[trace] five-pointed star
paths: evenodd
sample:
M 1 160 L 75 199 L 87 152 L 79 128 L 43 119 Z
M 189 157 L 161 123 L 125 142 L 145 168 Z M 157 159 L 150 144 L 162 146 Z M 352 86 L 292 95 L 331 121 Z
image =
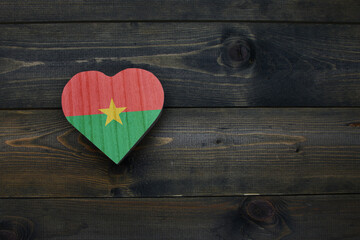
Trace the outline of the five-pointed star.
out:
M 109 107 L 110 108 L 103 109 L 99 109 L 99 110 L 107 115 L 107 117 L 106 121 L 105 126 L 111 122 L 113 119 L 121 124 L 123 124 L 120 118 L 119 114 L 125 110 L 126 108 L 127 107 L 116 108 L 116 107 L 112 98 Z

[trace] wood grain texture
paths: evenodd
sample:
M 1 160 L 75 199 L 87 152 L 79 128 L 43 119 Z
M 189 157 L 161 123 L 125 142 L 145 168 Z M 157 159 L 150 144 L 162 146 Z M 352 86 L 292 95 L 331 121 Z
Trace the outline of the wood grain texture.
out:
M 47 110 L 1 111 L 0 138 L 0 197 L 98 197 L 113 196 L 117 197 L 180 196 L 213 196 L 255 194 L 312 194 L 335 193 L 359 193 L 360 181 L 360 128 L 356 126 L 360 123 L 360 108 L 295 109 L 283 108 L 278 109 L 264 108 L 247 109 L 221 108 L 209 109 L 165 109 L 159 121 L 134 151 L 117 166 L 98 150 L 68 123 L 60 110 Z
M 192 0 L 125 0 L 119 1 L 79 0 L 1 0 L 0 5 L 0 184 L 0 239 L 204 239 L 209 240 L 292 239 L 360 239 L 360 108 L 235 108 L 240 107 L 283 106 L 360 107 L 360 2 L 356 0 L 263 0 Z M 61 92 L 68 80 L 78 72 L 96 70 L 111 76 L 130 66 L 152 71 L 161 80 L 165 91 L 167 108 L 159 122 L 124 161 L 117 166 L 68 123 L 60 110 Z
M 360 232 L 358 225 L 360 218 L 360 195 L 343 195 L 341 196 L 312 196 L 258 197 L 198 198 L 114 199 L 0 199 L 0 234 L 17 236 L 21 239 L 142 239 L 177 239 L 236 240 L 255 239 L 259 240 L 288 239 L 310 240 L 327 239 L 344 239 L 353 240 L 358 239 Z
M 360 5 L 358 0 L 319 0 L 315 1 L 309 0 L 289 0 L 285 1 L 277 0 L 266 1 L 252 0 L 224 0 L 220 1 L 204 0 L 132 0 L 112 1 L 108 0 L 104 1 L 96 0 L 78 1 L 74 0 L 70 1 L 56 0 L 49 1 L 43 0 L 33 0 L 29 1 L 15 0 L 2 0 L 0 4 L 0 22 L 18 22 L 37 21 L 41 22 L 58 21 L 126 21 L 149 20 L 229 20 L 252 21 L 295 21 L 328 22 L 360 22 Z
M 156 75 L 163 85 L 166 97 L 165 106 L 170 107 L 276 106 L 360 106 L 360 25 L 289 24 L 227 23 L 180 23 L 92 23 L 64 24 L 13 24 L 0 25 L 0 59 L 1 97 L 0 108 L 60 108 L 60 94 L 67 81 L 79 71 L 97 70 L 111 76 L 125 68 L 136 67 L 148 70 Z

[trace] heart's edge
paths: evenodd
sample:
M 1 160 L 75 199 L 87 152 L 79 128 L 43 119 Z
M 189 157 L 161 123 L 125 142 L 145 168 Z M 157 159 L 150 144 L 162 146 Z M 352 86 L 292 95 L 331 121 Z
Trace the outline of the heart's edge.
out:
M 119 165 L 122 161 L 124 159 L 129 155 L 132 151 L 141 141 L 152 129 L 159 119 L 162 114 L 163 110 L 163 108 L 162 107 L 157 117 L 156 118 L 148 128 L 137 141 L 128 151 L 124 156 L 124 157 L 117 162 L 117 163 L 109 157 L 115 164 Z M 105 152 L 104 154 L 106 155 Z
M 92 72 L 100 73 L 101 74 L 107 77 L 108 78 L 114 78 L 118 75 L 125 71 L 131 70 L 135 70 L 137 69 L 142 71 L 146 71 L 148 73 L 152 75 L 160 82 L 160 81 L 156 76 L 156 75 L 149 71 L 144 69 L 138 68 L 126 68 L 113 75 L 108 75 L 102 72 L 97 70 L 93 70 L 83 71 L 77 73 L 71 77 L 69 81 L 79 74 L 87 73 Z
M 97 70 L 93 70 L 83 71 L 78 73 L 71 77 L 64 87 L 61 98 L 62 104 L 62 111 L 64 115 L 67 120 L 71 125 L 73 127 L 82 135 L 89 141 L 101 152 L 113 162 L 118 165 L 119 164 L 126 158 L 139 143 L 148 133 L 153 127 L 157 122 L 162 114 L 164 108 L 165 100 L 165 93 L 161 83 L 159 79 L 151 72 L 144 69 L 138 68 L 127 68 L 125 69 L 124 69 L 112 76 L 106 75 L 106 74 L 102 72 Z M 115 161 L 111 158 L 103 151 L 91 140 L 77 128 L 68 120 L 63 107 L 63 97 L 65 90 L 65 89 L 68 84 L 76 75 L 87 72 L 96 72 L 101 74 L 105 76 L 110 79 L 114 78 L 118 75 L 125 71 L 129 70 L 133 70 L 131 69 L 139 69 L 143 71 L 145 71 L 154 76 L 160 84 L 161 88 L 163 92 L 163 99 L 161 109 L 156 109 L 160 111 L 158 115 L 148 128 L 128 151 L 118 162 Z
M 74 128 L 89 141 L 102 153 L 113 162 L 118 165 L 125 159 L 140 142 L 152 129 L 155 124 L 157 123 L 161 116 L 163 111 L 163 108 L 161 108 L 159 113 L 156 118 L 151 124 L 148 128 L 135 143 L 130 149 L 128 149 L 127 153 L 117 162 L 110 157 L 103 151 L 90 139 L 84 134 L 76 127 L 69 121 L 67 117 L 65 117 L 72 127 Z

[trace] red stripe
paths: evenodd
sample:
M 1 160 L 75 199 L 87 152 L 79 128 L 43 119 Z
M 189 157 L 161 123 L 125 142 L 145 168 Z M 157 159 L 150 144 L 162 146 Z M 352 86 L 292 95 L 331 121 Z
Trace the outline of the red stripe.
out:
M 112 77 L 107 76 L 101 72 L 95 71 L 90 71 L 78 73 L 68 82 L 63 91 L 62 96 L 62 106 L 65 116 L 75 116 L 84 115 L 103 114 L 98 109 L 108 108 L 110 104 L 111 99 L 113 99 L 116 107 L 126 107 L 125 112 L 153 110 L 157 110 L 162 109 L 164 101 L 164 94 L 162 86 L 159 80 L 151 73 L 142 69 L 130 68 L 122 71 Z

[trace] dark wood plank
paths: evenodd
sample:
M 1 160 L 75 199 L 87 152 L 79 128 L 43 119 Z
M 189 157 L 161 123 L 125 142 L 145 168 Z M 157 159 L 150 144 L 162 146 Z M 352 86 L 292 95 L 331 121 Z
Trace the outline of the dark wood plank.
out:
M 257 108 L 235 109 L 231 108 L 223 109 L 165 109 L 159 121 L 140 144 L 120 165 L 116 165 L 98 150 L 68 123 L 60 110 L 9 111 L 1 110 L 0 165 L 0 197 L 95 197 L 114 196 L 118 197 L 141 196 L 213 196 L 255 194 L 309 194 L 332 193 L 358 193 L 360 184 L 360 127 L 360 108 L 338 109 L 334 108 L 326 109 L 266 109 Z
M 360 232 L 358 225 L 360 218 L 360 199 L 359 195 L 330 196 L 254 197 L 204 198 L 110 199 L 0 199 L 0 236 L 19 236 L 5 239 L 69 239 L 196 239 L 256 239 L 260 240 L 281 239 L 305 239 L 309 240 L 328 239 L 358 239 Z
M 250 0 L 224 0 L 220 1 L 206 0 L 138 0 L 106 1 L 100 0 L 75 1 L 51 0 L 53 1 L 39 0 L 24 1 L 20 0 L 2 0 L 0 4 L 0 22 L 39 21 L 43 22 L 54 21 L 108 21 L 165 20 L 225 20 L 256 21 L 300 21 L 323 22 L 360 22 L 360 5 L 358 0 L 319 0 L 315 1 L 309 0 L 289 0 L 285 1 L 277 0 L 268 1 Z
M 92 24 L 49 24 L 1 25 L 0 48 L 1 108 L 60 108 L 60 96 L 63 88 L 69 79 L 78 72 L 89 70 L 98 70 L 112 76 L 123 69 L 130 67 L 142 68 L 153 72 L 162 82 L 165 92 L 165 105 L 169 107 L 242 106 L 360 106 L 360 57 L 359 53 L 360 37 L 360 25 L 269 24 L 219 23 L 136 23 Z

